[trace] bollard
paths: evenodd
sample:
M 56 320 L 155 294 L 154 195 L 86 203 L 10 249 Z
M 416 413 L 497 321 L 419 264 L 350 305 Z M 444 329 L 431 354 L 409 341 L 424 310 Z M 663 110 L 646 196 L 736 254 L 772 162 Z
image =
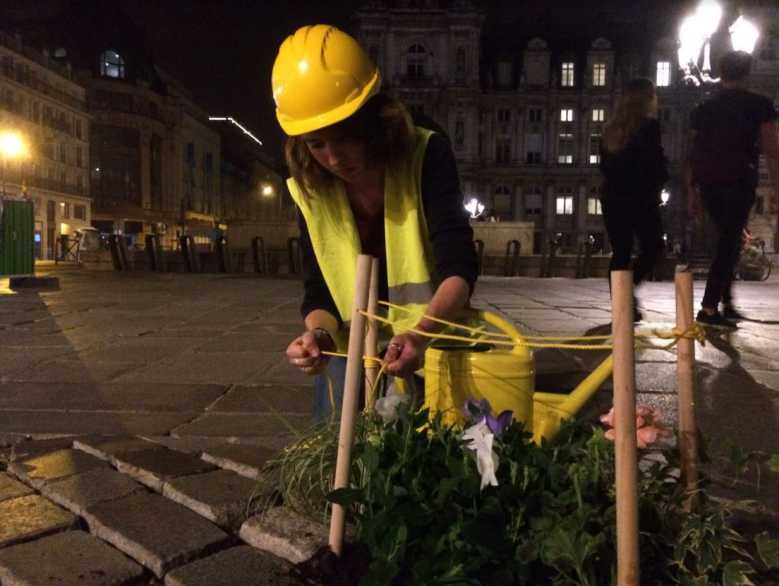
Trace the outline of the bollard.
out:
M 129 260 L 129 255 L 127 247 L 127 241 L 123 235 L 119 235 L 118 240 L 118 250 L 121 261 L 122 266 L 122 270 L 127 271 L 131 269 L 131 266 Z
M 295 237 L 290 237 L 287 242 L 287 246 L 289 269 L 289 274 L 299 274 L 302 270 L 302 255 L 299 238 Z
M 264 239 L 258 236 L 252 239 L 252 250 L 254 267 L 256 273 L 263 274 L 267 274 L 267 261 L 265 249 Z
M 159 234 L 153 234 L 153 239 L 155 256 L 156 260 L 156 270 L 163 273 L 166 269 L 166 265 L 164 251 L 161 243 Z
M 575 277 L 577 279 L 583 278 L 584 270 L 583 263 L 584 265 L 584 244 L 580 243 L 577 250 Z
M 543 273 L 542 277 L 552 277 L 552 269 L 554 261 L 556 254 L 556 242 L 553 240 L 549 240 L 548 246 Z
M 349 483 L 352 444 L 354 436 L 354 423 L 357 412 L 362 376 L 365 317 L 362 312 L 367 309 L 369 294 L 372 259 L 369 255 L 359 255 L 356 271 L 355 293 L 350 327 L 348 351 L 340 425 L 336 467 L 333 484 L 333 490 L 347 487 Z M 330 548 L 338 556 L 342 555 L 345 523 L 345 511 L 342 505 L 334 503 L 332 507 L 329 537 Z
M 688 500 L 684 503 L 689 511 L 695 507 L 695 492 L 698 482 L 698 459 L 697 428 L 694 410 L 695 406 L 695 340 L 688 338 L 680 338 L 677 345 L 677 393 L 678 397 L 680 454 L 682 477 L 688 492 Z M 693 274 L 685 267 L 678 267 L 675 276 L 676 317 L 677 330 L 684 332 L 693 324 Z
M 217 258 L 218 272 L 225 273 L 231 272 L 231 262 L 229 248 L 225 237 L 221 236 L 215 240 L 215 250 Z
M 589 278 L 591 273 L 593 244 L 589 241 L 585 243 L 585 254 L 583 270 L 583 278 Z
M 506 251 L 504 261 L 504 276 L 511 277 L 518 275 L 518 268 L 520 248 L 520 244 L 518 240 L 514 239 L 507 242 Z
M 477 258 L 477 274 L 482 276 L 484 267 L 483 265 L 484 253 L 484 242 L 479 239 L 474 240 L 474 244 Z
M 366 403 L 365 408 L 366 412 L 373 411 L 377 396 L 376 382 L 377 382 L 379 367 L 374 360 L 366 363 L 365 372 L 365 383 Z M 378 258 L 372 257 L 369 294 L 368 303 L 368 312 L 373 315 L 376 315 L 378 310 L 378 294 L 379 262 Z M 378 354 L 377 346 L 378 344 L 378 325 L 377 321 L 372 319 L 368 321 L 367 330 L 365 341 L 365 355 L 369 358 L 376 358 Z
M 638 513 L 636 411 L 634 347 L 633 298 L 633 271 L 612 271 L 611 276 L 612 298 L 612 325 L 614 368 L 613 375 L 614 415 L 616 437 L 615 441 L 617 544 L 617 583 L 621 586 L 637 586 L 639 582 L 639 534 Z
M 111 234 L 108 239 L 109 243 L 109 247 L 111 254 L 112 262 L 113 266 L 116 271 L 120 271 L 124 270 L 120 253 L 119 248 L 119 235 Z
M 155 271 L 161 270 L 158 267 L 156 249 L 156 245 L 153 234 L 147 234 L 144 239 L 145 245 L 145 249 L 147 257 L 150 270 Z

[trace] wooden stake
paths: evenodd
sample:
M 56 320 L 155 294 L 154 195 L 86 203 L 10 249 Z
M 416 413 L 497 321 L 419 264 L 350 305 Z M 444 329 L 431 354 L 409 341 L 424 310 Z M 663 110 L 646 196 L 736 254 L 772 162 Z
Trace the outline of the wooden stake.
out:
M 616 494 L 617 516 L 617 566 L 619 586 L 637 586 L 639 582 L 639 535 L 638 512 L 636 415 L 633 304 L 633 284 L 631 271 L 613 271 L 611 275 L 612 293 L 612 326 L 614 362 L 613 387 L 615 416 Z
M 379 365 L 374 361 L 368 361 L 365 371 L 365 386 L 366 400 L 365 411 L 373 411 L 376 399 L 376 382 L 379 370 Z M 379 259 L 373 257 L 371 267 L 370 287 L 368 305 L 368 312 L 373 315 L 376 315 L 378 308 L 378 290 L 379 268 Z M 365 344 L 365 353 L 368 358 L 376 358 L 378 354 L 377 348 L 378 340 L 378 323 L 374 320 L 368 320 L 368 326 Z
M 695 416 L 694 378 L 695 374 L 695 340 L 690 338 L 681 338 L 677 345 L 677 383 L 679 422 L 680 453 L 682 476 L 689 494 L 686 506 L 689 511 L 695 504 L 694 492 L 698 482 L 698 459 L 697 428 Z M 676 323 L 678 330 L 685 331 L 693 324 L 693 276 L 690 270 L 677 270 L 675 275 Z
M 334 489 L 344 488 L 348 486 L 351 461 L 351 452 L 354 435 L 354 424 L 356 415 L 362 378 L 364 335 L 365 336 L 365 316 L 360 312 L 366 310 L 368 302 L 371 261 L 371 257 L 367 255 L 359 255 L 357 263 L 355 289 L 348 348 L 348 352 L 340 426 L 336 468 L 333 485 Z M 333 504 L 330 524 L 329 543 L 331 550 L 338 556 L 342 554 L 345 523 L 345 510 L 341 505 Z

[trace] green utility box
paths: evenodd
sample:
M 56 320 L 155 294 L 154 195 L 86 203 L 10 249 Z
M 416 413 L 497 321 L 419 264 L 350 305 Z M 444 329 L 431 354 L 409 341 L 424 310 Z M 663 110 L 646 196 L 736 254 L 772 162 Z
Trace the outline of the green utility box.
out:
M 32 275 L 34 271 L 34 209 L 32 201 L 20 200 L 0 199 L 0 275 Z

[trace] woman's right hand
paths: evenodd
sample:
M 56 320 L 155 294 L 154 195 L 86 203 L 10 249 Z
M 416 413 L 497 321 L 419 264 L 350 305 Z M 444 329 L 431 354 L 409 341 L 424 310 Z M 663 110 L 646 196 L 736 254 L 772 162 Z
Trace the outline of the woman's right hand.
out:
M 328 360 L 328 356 L 322 354 L 322 351 L 331 351 L 336 348 L 331 337 L 327 332 L 321 329 L 307 331 L 292 341 L 287 348 L 286 353 L 289 363 L 309 375 L 315 375 L 321 373 L 326 367 Z

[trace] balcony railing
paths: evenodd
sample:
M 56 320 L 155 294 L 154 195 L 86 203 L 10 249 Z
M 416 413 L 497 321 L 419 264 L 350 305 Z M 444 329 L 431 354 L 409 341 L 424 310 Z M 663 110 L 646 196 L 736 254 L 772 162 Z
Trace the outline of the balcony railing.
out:
M 60 103 L 80 111 L 86 111 L 86 101 L 78 99 L 56 88 L 50 84 L 42 80 L 29 75 L 22 69 L 4 66 L 0 68 L 0 74 L 9 79 L 47 96 Z

